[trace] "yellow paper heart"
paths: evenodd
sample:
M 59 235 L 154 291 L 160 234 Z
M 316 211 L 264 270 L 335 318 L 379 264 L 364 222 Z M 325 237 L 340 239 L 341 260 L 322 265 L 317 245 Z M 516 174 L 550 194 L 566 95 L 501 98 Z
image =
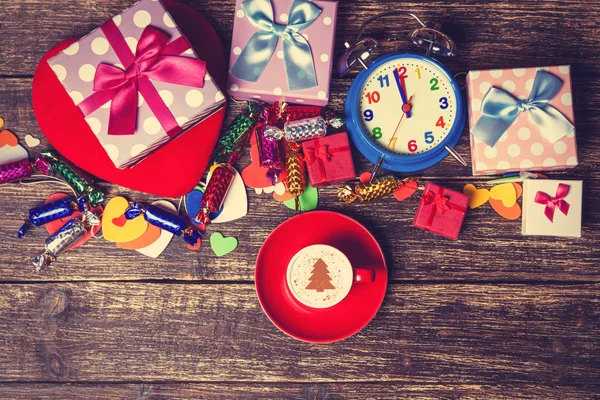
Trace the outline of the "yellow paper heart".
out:
M 511 182 L 505 183 L 494 186 L 490 191 L 490 197 L 495 200 L 501 200 L 504 206 L 510 208 L 514 206 L 517 200 L 517 192 L 515 187 Z
M 125 198 L 118 196 L 111 199 L 105 207 L 102 218 L 102 225 L 103 237 L 108 241 L 117 243 L 130 242 L 136 240 L 145 233 L 148 227 L 148 222 L 144 219 L 143 214 L 131 220 L 125 220 L 123 214 L 130 204 Z
M 468 184 L 464 186 L 463 191 L 464 194 L 470 197 L 469 203 L 469 207 L 472 209 L 479 207 L 486 203 L 490 197 L 490 191 L 487 189 L 478 189 L 472 184 Z

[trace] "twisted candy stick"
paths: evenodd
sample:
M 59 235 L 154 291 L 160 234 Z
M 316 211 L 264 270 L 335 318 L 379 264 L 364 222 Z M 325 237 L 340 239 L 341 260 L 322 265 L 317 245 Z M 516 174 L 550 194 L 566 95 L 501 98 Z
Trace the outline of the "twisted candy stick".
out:
M 394 192 L 408 181 L 418 181 L 418 178 L 406 178 L 402 180 L 396 178 L 390 175 L 380 179 L 371 183 L 361 183 L 354 186 L 354 189 L 348 185 L 338 189 L 338 198 L 348 204 L 352 204 L 358 199 L 365 202 L 368 202 Z
M 299 211 L 299 196 L 303 193 L 307 186 L 306 177 L 306 172 L 304 164 L 302 161 L 302 156 L 298 153 L 299 145 L 290 143 L 289 145 L 289 149 L 286 154 L 286 176 L 288 192 L 293 196 L 295 203 L 295 210 Z

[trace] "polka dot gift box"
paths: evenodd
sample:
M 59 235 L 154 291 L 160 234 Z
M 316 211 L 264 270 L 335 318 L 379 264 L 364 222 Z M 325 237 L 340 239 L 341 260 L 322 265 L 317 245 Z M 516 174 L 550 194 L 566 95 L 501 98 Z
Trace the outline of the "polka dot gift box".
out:
M 337 1 L 313 0 L 237 0 L 234 21 L 230 59 L 230 67 L 227 90 L 232 97 L 239 100 L 260 100 L 268 102 L 282 101 L 309 105 L 324 106 L 328 103 L 337 10 Z
M 160 1 L 142 0 L 82 38 L 52 58 L 48 62 L 65 89 L 84 116 L 90 128 L 89 134 L 96 136 L 117 168 L 131 167 L 158 148 L 186 131 L 222 107 L 225 102 L 223 94 L 206 71 L 206 65 L 195 53 Z M 78 135 L 89 133 L 72 132 L 74 141 Z
M 572 91 L 569 66 L 557 66 L 553 67 L 527 68 L 470 71 L 467 78 L 469 110 L 470 137 L 473 175 L 494 175 L 512 171 L 545 171 L 562 170 L 576 166 L 578 162 L 575 133 L 575 124 L 572 103 Z

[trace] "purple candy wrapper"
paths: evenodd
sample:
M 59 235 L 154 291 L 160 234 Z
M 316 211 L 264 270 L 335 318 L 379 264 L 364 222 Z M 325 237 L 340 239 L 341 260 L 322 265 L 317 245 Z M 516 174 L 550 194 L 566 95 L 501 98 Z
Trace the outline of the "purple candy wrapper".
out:
M 259 151 L 260 163 L 262 167 L 277 169 L 282 169 L 284 165 L 284 162 L 282 158 L 280 144 L 280 140 L 273 137 L 266 136 L 265 134 L 266 126 L 262 126 L 257 129 L 257 140 Z

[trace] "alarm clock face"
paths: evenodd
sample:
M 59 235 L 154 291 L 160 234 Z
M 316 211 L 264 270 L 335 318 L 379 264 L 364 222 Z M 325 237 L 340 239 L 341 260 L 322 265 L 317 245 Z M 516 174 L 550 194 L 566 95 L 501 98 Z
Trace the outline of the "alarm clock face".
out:
M 364 131 L 376 145 L 386 151 L 400 155 L 411 155 L 422 154 L 436 148 L 448 135 L 457 121 L 459 93 L 447 72 L 434 63 L 423 57 L 415 57 L 408 54 L 388 61 L 375 67 L 366 78 L 360 91 L 359 108 L 360 122 Z

